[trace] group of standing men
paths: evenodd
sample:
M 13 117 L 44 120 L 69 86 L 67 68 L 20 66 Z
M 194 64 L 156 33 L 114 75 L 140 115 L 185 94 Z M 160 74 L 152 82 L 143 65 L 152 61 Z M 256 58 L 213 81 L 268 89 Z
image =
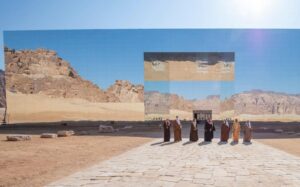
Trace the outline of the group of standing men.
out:
M 176 116 L 176 119 L 173 124 L 170 123 L 172 122 L 168 119 L 165 120 L 163 125 L 164 131 L 164 141 L 166 142 L 170 141 L 170 134 L 171 136 L 170 132 L 171 126 L 173 126 L 174 134 L 174 141 L 177 142 L 182 140 L 181 132 L 182 126 L 178 116 Z
M 230 131 L 232 128 L 232 138 L 233 142 L 238 143 L 240 135 L 241 127 L 240 123 L 239 123 L 238 119 L 235 119 L 231 127 L 230 128 L 229 121 L 227 120 L 228 119 L 224 120 L 221 126 L 221 136 L 220 141 L 225 142 L 227 142 L 229 138 Z M 246 142 L 251 142 L 252 134 L 252 128 L 251 123 L 249 120 L 245 122 L 245 125 L 243 130 L 244 134 L 243 141 Z
M 240 135 L 241 128 L 240 124 L 236 118 L 231 126 L 230 127 L 229 120 L 225 119 L 227 120 L 224 120 L 221 126 L 221 134 L 220 141 L 223 142 L 227 142 L 229 138 L 230 131 L 232 130 L 232 138 L 234 143 L 238 143 Z M 163 124 L 164 132 L 164 141 L 166 142 L 170 141 L 171 130 L 171 126 L 173 127 L 174 135 L 174 141 L 177 142 L 182 140 L 181 132 L 182 128 L 182 126 L 180 120 L 178 116 L 176 116 L 176 120 L 172 123 L 169 119 L 166 119 Z M 210 118 L 206 120 L 205 119 L 204 130 L 204 141 L 206 141 L 211 142 L 214 136 L 214 132 L 216 129 L 214 124 L 212 120 Z M 197 129 L 198 124 L 196 119 L 193 119 L 190 129 L 190 141 L 198 141 L 198 127 Z M 244 130 L 244 142 L 251 142 L 252 134 L 252 128 L 251 123 L 249 120 L 245 123 Z

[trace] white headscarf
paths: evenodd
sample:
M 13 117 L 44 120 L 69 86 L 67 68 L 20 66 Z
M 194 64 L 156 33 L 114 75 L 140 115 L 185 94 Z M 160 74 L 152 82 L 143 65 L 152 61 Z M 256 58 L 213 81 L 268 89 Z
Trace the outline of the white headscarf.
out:
M 251 122 L 248 120 L 246 124 L 249 128 L 253 128 L 251 126 Z
M 179 117 L 177 115 L 176 120 L 176 122 L 180 125 L 181 125 Z
M 229 127 L 229 123 L 228 120 L 225 120 L 225 125 Z

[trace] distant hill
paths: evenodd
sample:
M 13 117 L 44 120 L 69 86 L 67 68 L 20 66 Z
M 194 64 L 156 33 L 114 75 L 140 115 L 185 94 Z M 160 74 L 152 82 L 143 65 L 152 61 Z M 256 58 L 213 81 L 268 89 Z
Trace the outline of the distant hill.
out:
M 14 92 L 26 94 L 44 94 L 55 98 L 59 97 L 68 98 L 78 98 L 87 100 L 91 102 L 143 102 L 143 85 L 134 85 L 127 81 L 121 81 L 117 80 L 107 91 L 100 88 L 95 84 L 81 77 L 70 64 L 70 63 L 58 56 L 56 52 L 52 50 L 43 49 L 29 50 L 17 50 L 6 48 L 5 49 L 5 56 L 7 84 L 7 88 L 9 92 Z

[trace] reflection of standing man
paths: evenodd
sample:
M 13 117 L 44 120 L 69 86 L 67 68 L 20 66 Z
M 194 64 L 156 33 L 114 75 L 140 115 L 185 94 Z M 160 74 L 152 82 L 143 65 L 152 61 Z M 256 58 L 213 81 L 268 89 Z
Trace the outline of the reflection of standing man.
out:
M 181 130 L 182 128 L 180 120 L 178 116 L 176 116 L 176 119 L 173 126 L 174 132 L 174 141 L 177 142 L 182 140 L 181 134 Z

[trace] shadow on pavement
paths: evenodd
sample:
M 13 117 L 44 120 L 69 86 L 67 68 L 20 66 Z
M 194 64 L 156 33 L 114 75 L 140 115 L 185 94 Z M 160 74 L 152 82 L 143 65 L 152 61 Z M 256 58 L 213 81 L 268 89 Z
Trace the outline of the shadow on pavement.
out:
M 172 142 L 168 142 L 161 144 L 160 145 L 160 146 L 173 145 L 171 144 L 180 143 L 178 142 L 170 141 Z
M 203 141 L 198 144 L 199 146 L 208 145 L 212 143 L 213 142 Z
M 218 145 L 224 145 L 229 143 L 225 141 L 224 141 L 220 141 L 219 140 Z
M 159 142 L 153 143 L 152 142 L 151 146 L 159 145 L 164 143 L 164 141 Z
M 229 144 L 233 146 L 238 144 L 238 142 L 234 141 L 233 141 Z
M 187 141 L 182 144 L 182 145 L 186 145 L 196 143 L 198 141 Z
M 251 145 L 253 143 L 251 142 L 243 142 L 244 145 Z

